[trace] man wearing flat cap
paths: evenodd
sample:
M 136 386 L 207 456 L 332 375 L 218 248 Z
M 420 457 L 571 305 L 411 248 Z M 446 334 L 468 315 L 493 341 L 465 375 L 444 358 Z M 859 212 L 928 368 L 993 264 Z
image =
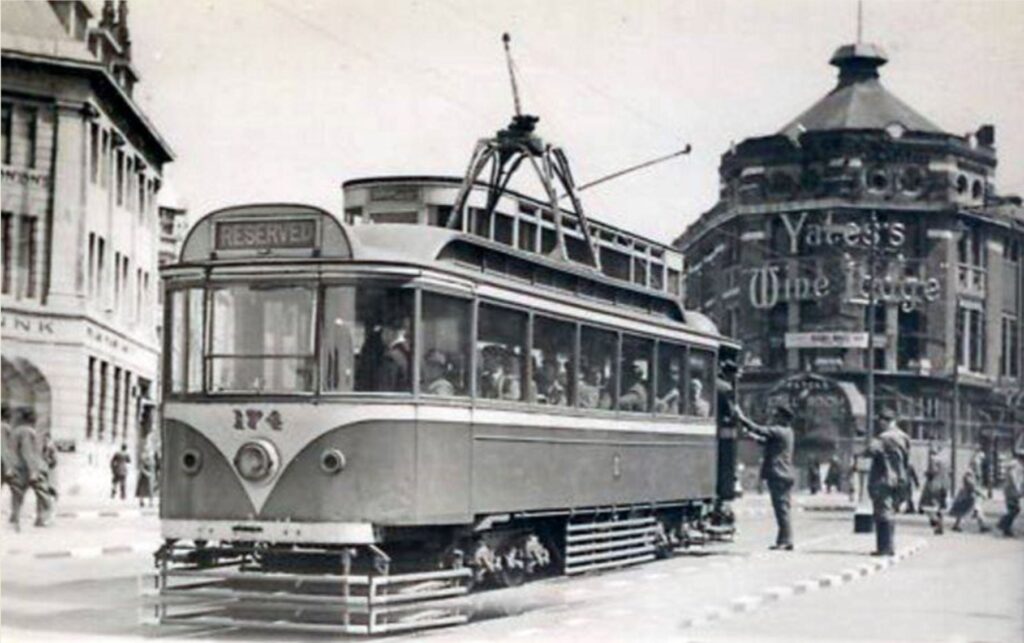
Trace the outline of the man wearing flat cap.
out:
M 879 414 L 877 425 L 877 434 L 868 447 L 867 454 L 871 459 L 868 481 L 868 491 L 872 501 L 876 535 L 876 550 L 872 555 L 891 556 L 895 554 L 894 538 L 895 524 L 893 520 L 896 506 L 908 479 L 910 444 L 909 436 L 898 427 L 896 410 L 886 406 Z
M 733 409 L 735 417 L 744 430 L 744 436 L 763 445 L 761 476 L 767 483 L 778 528 L 776 543 L 770 548 L 789 551 L 794 548 L 790 515 L 791 497 L 794 480 L 792 463 L 795 437 L 792 425 L 794 414 L 786 404 L 778 404 L 773 410 L 771 423 L 764 425 L 760 425 L 750 420 L 736 404 Z

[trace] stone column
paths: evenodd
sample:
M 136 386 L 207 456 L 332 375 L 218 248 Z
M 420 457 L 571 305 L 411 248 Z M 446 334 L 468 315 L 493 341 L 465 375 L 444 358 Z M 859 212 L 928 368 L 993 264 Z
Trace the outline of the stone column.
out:
M 999 375 L 1000 360 L 1002 345 L 1002 325 L 1004 274 L 1004 254 L 1005 246 L 1002 239 L 994 238 L 989 238 L 986 243 L 987 265 L 986 287 L 984 307 L 985 313 L 985 374 L 995 380 Z
M 50 302 L 56 307 L 68 309 L 77 307 L 84 292 L 87 272 L 86 260 L 86 190 L 88 177 L 87 124 L 86 115 L 90 113 L 87 105 L 79 102 L 57 101 L 54 129 L 54 165 L 52 175 L 52 228 L 49 232 L 50 237 L 48 262 Z

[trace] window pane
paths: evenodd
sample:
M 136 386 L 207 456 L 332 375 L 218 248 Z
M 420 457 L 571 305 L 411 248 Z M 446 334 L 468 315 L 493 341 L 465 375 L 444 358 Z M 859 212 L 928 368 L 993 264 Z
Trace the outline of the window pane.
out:
M 313 386 L 314 291 L 310 287 L 234 285 L 212 290 L 211 354 L 212 384 L 214 391 L 237 390 L 272 391 L 311 391 Z
M 185 360 L 186 353 L 187 331 L 185 321 L 186 317 L 187 291 L 183 290 L 179 290 L 170 292 L 170 305 L 171 309 L 169 358 L 170 362 L 170 392 L 179 393 L 184 391 L 186 387 Z
M 655 401 L 655 411 L 658 413 L 680 415 L 684 410 L 683 383 L 683 367 L 685 359 L 685 351 L 681 346 L 665 343 L 659 343 L 658 351 L 657 370 L 658 391 Z
M 427 395 L 466 396 L 469 391 L 468 369 L 469 365 L 471 304 L 467 300 L 424 292 L 422 299 L 422 324 L 423 360 L 421 367 L 420 392 Z
M 622 369 L 619 404 L 618 409 L 626 411 L 645 412 L 650 410 L 650 396 L 651 368 L 653 341 L 624 334 L 622 344 Z
M 581 378 L 578 384 L 579 407 L 586 408 L 613 409 L 618 349 L 618 339 L 615 333 L 584 326 L 581 330 L 580 369 Z
M 412 321 L 413 294 L 411 290 L 394 287 L 372 287 L 332 286 L 325 289 L 323 349 L 324 391 L 393 392 L 411 392 Z
M 566 406 L 572 403 L 573 393 L 569 384 L 575 380 L 574 365 L 575 325 L 571 323 L 537 316 L 534 320 L 533 345 L 532 349 L 534 386 L 531 390 L 536 390 L 536 402 L 542 404 Z
M 186 325 L 188 329 L 188 338 L 186 346 L 188 370 L 186 388 L 188 392 L 201 392 L 203 387 L 204 313 L 204 291 L 197 288 L 188 290 L 188 320 Z
M 479 310 L 479 320 L 476 347 L 479 365 L 478 394 L 483 399 L 524 400 L 523 380 L 525 371 L 526 337 L 528 318 L 525 313 L 481 303 Z
M 711 413 L 714 390 L 714 357 L 712 351 L 690 348 L 688 362 L 688 412 L 699 417 L 710 417 Z

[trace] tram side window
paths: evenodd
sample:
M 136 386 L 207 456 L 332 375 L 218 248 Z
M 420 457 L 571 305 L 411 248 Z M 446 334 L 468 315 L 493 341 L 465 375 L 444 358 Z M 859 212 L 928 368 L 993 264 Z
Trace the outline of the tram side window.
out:
M 653 341 L 625 334 L 622 341 L 621 362 L 620 396 L 618 408 L 623 411 L 642 412 L 650 411 Z
M 533 388 L 536 392 L 535 402 L 542 404 L 564 406 L 572 405 L 574 397 L 573 387 L 571 383 L 575 381 L 575 324 L 568 322 L 537 316 L 534 320 L 533 343 L 531 352 L 533 361 Z
M 211 345 L 209 353 L 211 386 L 213 391 L 308 392 L 313 391 L 315 368 L 314 345 L 314 289 L 304 286 L 261 284 L 240 284 L 214 288 L 211 292 Z
M 712 413 L 715 378 L 715 361 L 713 352 L 691 347 L 687 361 L 688 365 L 688 412 L 699 417 L 710 417 Z
M 420 390 L 422 394 L 446 396 L 467 396 L 469 388 L 468 370 L 469 366 L 470 317 L 471 303 L 466 300 L 432 293 L 424 292 L 422 299 L 422 319 L 421 332 L 423 351 L 420 380 Z
M 173 291 L 170 296 L 171 315 L 170 326 L 170 393 L 198 392 L 202 391 L 203 353 L 203 291 L 199 289 L 183 289 Z
M 528 318 L 526 313 L 482 303 L 479 308 L 476 346 L 479 367 L 478 378 L 478 396 L 485 399 L 511 400 L 520 401 L 524 399 L 525 390 L 523 384 L 525 371 L 526 337 Z
M 581 408 L 613 409 L 615 400 L 615 387 L 618 352 L 618 338 L 616 333 L 583 325 L 581 329 L 578 392 L 578 403 Z
M 685 397 L 683 393 L 684 381 L 683 377 L 685 360 L 685 349 L 678 345 L 662 342 L 658 346 L 657 369 L 657 383 L 658 391 L 655 397 L 655 412 L 662 414 L 680 415 L 684 413 L 684 405 Z
M 321 364 L 323 372 L 323 390 L 330 392 L 411 392 L 412 374 L 412 342 L 413 290 L 394 287 L 332 286 L 325 288 L 323 297 L 324 319 Z

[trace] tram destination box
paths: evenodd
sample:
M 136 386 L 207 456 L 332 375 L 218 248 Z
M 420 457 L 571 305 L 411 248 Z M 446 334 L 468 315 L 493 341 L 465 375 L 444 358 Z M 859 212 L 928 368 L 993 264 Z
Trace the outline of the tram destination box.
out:
M 304 249 L 316 247 L 316 221 L 312 219 L 283 219 L 263 219 L 224 221 L 215 224 L 215 248 L 220 251 L 225 250 L 241 250 L 256 251 L 278 249 Z

